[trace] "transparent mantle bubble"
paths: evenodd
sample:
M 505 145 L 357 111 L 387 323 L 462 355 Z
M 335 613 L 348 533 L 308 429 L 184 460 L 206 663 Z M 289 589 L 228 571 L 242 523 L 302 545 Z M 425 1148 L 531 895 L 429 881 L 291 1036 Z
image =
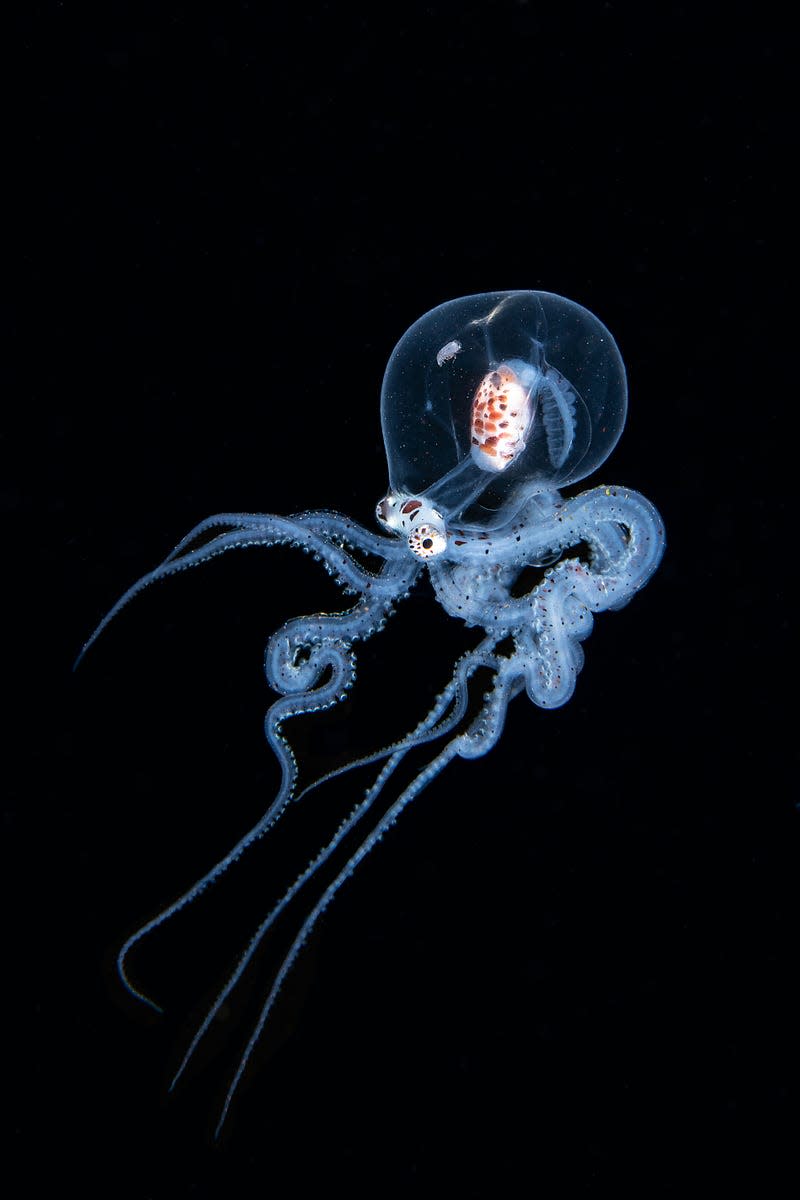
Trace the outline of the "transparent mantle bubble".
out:
M 448 301 L 424 315 L 400 339 L 389 360 L 382 387 L 381 414 L 391 488 L 396 493 L 424 497 L 449 520 L 458 519 L 478 528 L 497 526 L 509 519 L 530 496 L 562 487 L 586 477 L 604 462 L 622 433 L 627 405 L 625 368 L 614 339 L 598 318 L 577 303 L 548 292 L 513 291 L 480 294 Z M 476 397 L 485 395 L 492 382 L 514 381 L 510 395 L 523 397 L 525 426 L 500 468 L 486 466 L 493 460 L 482 453 L 476 434 L 498 427 L 476 422 Z

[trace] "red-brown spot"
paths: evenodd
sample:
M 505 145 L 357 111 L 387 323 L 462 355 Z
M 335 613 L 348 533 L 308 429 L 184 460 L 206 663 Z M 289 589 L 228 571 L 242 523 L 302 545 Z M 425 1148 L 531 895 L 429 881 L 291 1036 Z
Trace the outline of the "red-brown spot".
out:
M 422 507 L 422 502 L 419 500 L 409 500 L 401 507 L 401 514 L 408 514 Z

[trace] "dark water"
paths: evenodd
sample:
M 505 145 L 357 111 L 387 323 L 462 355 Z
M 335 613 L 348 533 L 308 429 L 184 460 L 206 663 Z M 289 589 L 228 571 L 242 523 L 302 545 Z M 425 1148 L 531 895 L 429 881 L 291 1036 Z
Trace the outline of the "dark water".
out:
M 782 226 L 787 34 L 764 8 L 544 6 L 503 3 L 346 14 L 332 5 L 266 15 L 258 6 L 228 5 L 213 20 L 177 5 L 94 21 L 54 4 L 28 12 L 16 46 L 26 80 L 18 95 L 21 284 L 11 298 L 15 374 L 4 408 L 6 562 L 9 761 L 6 812 L 6 1146 L 37 1189 L 53 1171 L 85 1193 L 144 1198 L 310 1194 L 596 1195 L 611 1188 L 653 1197 L 745 1179 L 776 1196 L 793 1183 L 787 1155 L 797 1118 L 796 985 L 800 835 L 796 813 L 789 612 L 793 389 L 778 360 L 787 335 Z M 287 618 L 342 603 L 326 575 L 290 550 L 250 551 L 165 583 L 131 607 L 72 676 L 71 660 L 105 609 L 197 521 L 213 511 L 294 511 L 327 505 L 368 524 L 386 483 L 377 406 L 383 368 L 397 338 L 426 309 L 462 293 L 528 286 L 565 294 L 596 312 L 617 337 L 630 376 L 629 426 L 599 479 L 641 489 L 663 512 L 670 544 L 659 574 L 625 611 L 598 617 L 574 700 L 550 714 L 516 700 L 500 745 L 482 761 L 457 763 L 418 799 L 326 914 L 286 991 L 217 1150 L 209 1136 L 233 1068 L 303 907 L 291 910 L 181 1089 L 168 1100 L 164 1088 L 204 1010 L 258 921 L 367 784 L 362 776 L 293 810 L 268 844 L 131 957 L 132 974 L 167 1010 L 160 1020 L 124 996 L 113 961 L 123 939 L 197 877 L 258 817 L 278 783 L 260 728 L 270 698 L 260 670 L 265 638 Z M 402 733 L 418 720 L 474 636 L 448 620 L 422 585 L 363 653 L 358 683 L 342 712 L 298 723 L 292 739 L 309 774 Z

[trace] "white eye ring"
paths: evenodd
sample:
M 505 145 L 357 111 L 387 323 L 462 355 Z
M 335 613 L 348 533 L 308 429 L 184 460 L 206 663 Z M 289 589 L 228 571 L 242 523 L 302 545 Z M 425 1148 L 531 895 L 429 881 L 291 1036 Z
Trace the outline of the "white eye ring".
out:
M 408 545 L 412 552 L 421 559 L 427 559 L 440 554 L 445 550 L 447 543 L 446 535 L 442 530 L 433 525 L 423 524 L 413 530 L 408 538 Z

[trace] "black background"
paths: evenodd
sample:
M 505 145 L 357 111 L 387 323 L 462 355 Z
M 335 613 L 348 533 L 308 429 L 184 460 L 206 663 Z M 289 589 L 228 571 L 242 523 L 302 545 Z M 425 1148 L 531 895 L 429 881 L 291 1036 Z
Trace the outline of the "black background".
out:
M 10 230 L 23 267 L 9 326 L 17 369 L 3 417 L 9 657 L 12 773 L 6 801 L 7 1142 L 33 1189 L 50 1174 L 85 1193 L 140 1198 L 314 1194 L 594 1195 L 611 1188 L 650 1197 L 747 1180 L 777 1196 L 794 1183 L 788 1160 L 797 1120 L 796 977 L 800 844 L 791 773 L 788 584 L 795 549 L 788 534 L 794 393 L 779 371 L 785 242 L 782 227 L 789 38 L 766 6 L 499 3 L 445 6 L 161 5 L 157 11 L 30 5 L 17 37 L 20 222 Z M 369 525 L 386 483 L 377 401 L 392 345 L 420 314 L 455 295 L 528 286 L 561 293 L 594 310 L 615 334 L 629 370 L 629 424 L 602 477 L 644 491 L 664 514 L 669 550 L 656 577 L 625 611 L 598 617 L 574 700 L 550 714 L 517 699 L 498 747 L 481 761 L 456 763 L 416 801 L 327 912 L 296 971 L 217 1147 L 210 1136 L 228 1080 L 302 904 L 288 916 L 183 1086 L 167 1099 L 168 1072 L 257 921 L 361 790 L 362 776 L 293 809 L 269 842 L 132 956 L 131 972 L 167 1009 L 160 1020 L 125 997 L 113 971 L 119 942 L 205 870 L 259 815 L 278 782 L 260 727 L 269 699 L 260 664 L 265 638 L 288 617 L 342 603 L 318 566 L 290 549 L 236 554 L 156 588 L 118 619 L 73 677 L 70 661 L 105 609 L 202 517 L 217 510 L 290 512 L 326 505 Z M 476 636 L 445 617 L 422 582 L 380 637 L 361 648 L 359 682 L 340 712 L 297 724 L 292 737 L 307 775 L 409 729 Z M 297 414 L 275 434 L 287 383 Z

